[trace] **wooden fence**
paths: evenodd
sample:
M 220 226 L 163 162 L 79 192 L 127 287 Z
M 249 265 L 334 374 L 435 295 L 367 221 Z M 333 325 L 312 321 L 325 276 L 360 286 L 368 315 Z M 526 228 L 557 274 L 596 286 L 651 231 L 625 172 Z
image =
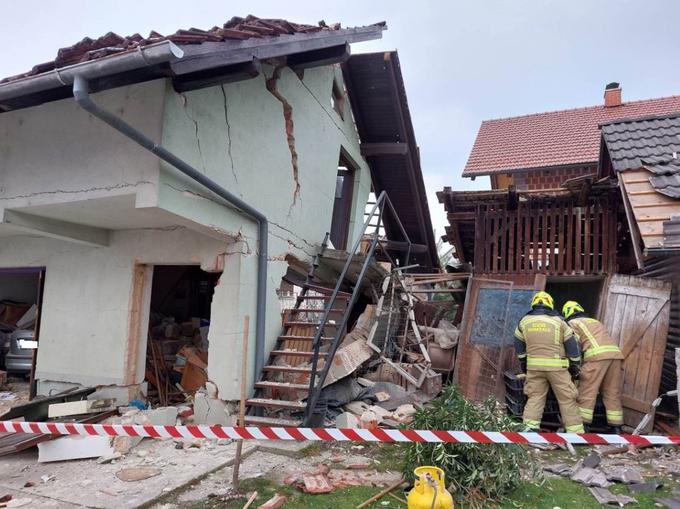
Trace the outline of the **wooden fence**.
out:
M 527 203 L 520 202 L 515 210 L 508 210 L 504 204 L 479 204 L 476 210 L 474 267 L 477 274 L 578 274 L 587 275 L 608 273 L 614 271 L 616 251 L 616 213 L 613 203 L 605 197 L 592 200 L 586 205 L 578 206 L 571 201 Z

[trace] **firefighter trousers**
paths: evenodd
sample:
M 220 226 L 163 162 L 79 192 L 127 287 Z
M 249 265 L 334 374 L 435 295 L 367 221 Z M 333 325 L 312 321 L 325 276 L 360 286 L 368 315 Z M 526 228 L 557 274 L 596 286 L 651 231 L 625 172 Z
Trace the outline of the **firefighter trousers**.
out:
M 562 419 L 566 432 L 577 433 L 583 433 L 583 424 L 577 408 L 577 390 L 567 369 L 557 371 L 544 371 L 528 370 L 524 387 L 524 394 L 528 397 L 523 416 L 523 423 L 530 428 L 539 428 L 544 409 L 548 391 L 551 387 L 558 402 Z
M 620 427 L 623 423 L 623 414 L 621 398 L 622 361 L 617 359 L 610 360 L 594 360 L 585 362 L 582 368 L 578 389 L 578 404 L 579 412 L 585 423 L 591 423 L 598 393 L 602 392 L 608 425 Z

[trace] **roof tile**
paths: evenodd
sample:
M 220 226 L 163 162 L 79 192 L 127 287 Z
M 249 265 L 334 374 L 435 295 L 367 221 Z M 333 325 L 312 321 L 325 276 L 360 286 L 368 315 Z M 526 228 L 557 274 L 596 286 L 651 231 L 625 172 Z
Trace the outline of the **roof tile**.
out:
M 615 107 L 596 106 L 483 121 L 462 176 L 472 176 L 528 169 L 546 168 L 559 166 L 596 163 L 599 156 L 600 136 L 599 125 L 605 123 L 623 119 L 680 112 L 680 95 L 661 98 L 629 102 Z

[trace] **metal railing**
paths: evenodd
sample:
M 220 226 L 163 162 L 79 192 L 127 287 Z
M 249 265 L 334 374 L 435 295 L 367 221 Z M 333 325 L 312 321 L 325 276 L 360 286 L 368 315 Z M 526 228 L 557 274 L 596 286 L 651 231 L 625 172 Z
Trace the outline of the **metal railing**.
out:
M 381 239 L 380 232 L 386 210 L 390 212 L 395 220 L 407 245 L 406 254 L 403 266 L 408 268 L 411 252 L 412 244 L 387 194 L 384 190 L 379 196 L 369 213 L 339 276 L 335 287 L 326 305 L 324 312 L 314 336 L 312 346 L 313 352 L 308 395 L 303 424 L 307 426 L 315 408 L 329 371 L 335 354 L 346 329 L 351 312 L 361 292 L 362 284 L 375 253 L 377 246 L 381 246 L 383 252 L 394 266 L 399 266 L 399 260 L 394 260 L 385 246 L 386 239 Z M 335 304 L 338 295 L 370 225 L 376 228 L 369 248 L 365 254 L 365 258 L 339 325 L 334 324 L 335 331 L 330 348 L 326 353 L 325 362 L 317 380 L 318 362 L 323 333 Z M 371 224 L 372 219 L 377 216 L 378 220 L 377 224 Z

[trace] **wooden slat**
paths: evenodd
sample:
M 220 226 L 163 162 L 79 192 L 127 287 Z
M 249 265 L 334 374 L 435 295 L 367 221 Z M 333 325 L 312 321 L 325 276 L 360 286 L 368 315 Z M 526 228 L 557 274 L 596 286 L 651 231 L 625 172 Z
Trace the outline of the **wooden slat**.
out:
M 540 240 L 541 262 L 541 268 L 540 272 L 545 274 L 547 270 L 547 247 L 548 241 L 547 236 L 548 230 L 546 218 L 546 214 L 540 214 L 538 218 L 540 226 Z
M 517 212 L 517 226 L 516 239 L 515 254 L 516 258 L 515 263 L 515 273 L 522 273 L 522 267 L 523 253 L 526 253 L 528 246 L 523 241 L 523 231 L 525 224 L 525 220 L 524 209 L 522 205 L 520 205 Z
M 483 270 L 482 266 L 484 262 L 484 247 L 483 243 L 484 235 L 483 233 L 484 229 L 484 223 L 481 206 L 477 205 L 476 209 L 475 228 L 475 242 L 474 265 L 475 270 L 479 271 Z
M 506 210 L 500 210 L 500 225 L 498 233 L 499 239 L 498 247 L 499 265 L 500 273 L 505 273 L 507 266 L 507 255 L 508 251 L 507 246 L 507 237 L 508 219 Z
M 559 230 L 558 241 L 558 247 L 559 251 L 557 257 L 558 260 L 557 265 L 557 272 L 561 273 L 565 273 L 565 259 L 566 255 L 565 246 L 566 214 L 566 208 L 564 204 L 560 204 L 559 209 L 559 216 L 558 226 Z
M 490 206 L 486 206 L 484 216 L 484 234 L 483 238 L 484 242 L 483 244 L 484 258 L 484 273 L 488 273 L 491 272 L 491 212 Z
M 599 202 L 596 202 L 593 207 L 593 227 L 592 254 L 593 258 L 592 263 L 592 273 L 601 273 L 600 260 L 601 249 L 600 246 L 600 240 L 601 208 Z
M 602 272 L 608 273 L 610 269 L 609 265 L 610 255 L 609 237 L 611 224 L 609 212 L 609 204 L 608 200 L 603 208 L 602 225 L 603 225 L 602 238 Z
M 565 227 L 566 241 L 566 260 L 565 273 L 570 274 L 574 272 L 574 260 L 573 251 L 574 247 L 573 243 L 574 235 L 574 208 L 572 203 L 570 201 L 567 211 L 567 223 Z
M 498 270 L 498 216 L 496 211 L 494 210 L 493 214 L 491 217 L 490 227 L 488 231 L 491 243 L 490 252 L 491 250 L 491 271 L 495 274 Z
M 592 213 L 590 203 L 585 207 L 584 214 L 584 265 L 583 267 L 586 274 L 590 274 L 591 264 L 591 225 Z
M 575 264 L 575 273 L 581 273 L 582 267 L 582 234 L 581 236 L 582 228 L 582 207 L 577 207 L 575 210 L 575 246 L 574 250 Z
M 508 272 L 513 273 L 517 272 L 516 266 L 515 251 L 515 232 L 517 225 L 517 211 L 512 211 L 509 216 L 509 223 L 508 246 L 508 257 L 507 268 Z M 517 251 L 521 251 L 518 248 Z
M 533 239 L 532 242 L 533 251 L 532 258 L 533 258 L 532 262 L 534 266 L 532 267 L 531 272 L 538 272 L 537 266 L 538 264 L 539 250 L 539 225 L 538 212 L 533 206 L 531 210 L 532 234 Z

